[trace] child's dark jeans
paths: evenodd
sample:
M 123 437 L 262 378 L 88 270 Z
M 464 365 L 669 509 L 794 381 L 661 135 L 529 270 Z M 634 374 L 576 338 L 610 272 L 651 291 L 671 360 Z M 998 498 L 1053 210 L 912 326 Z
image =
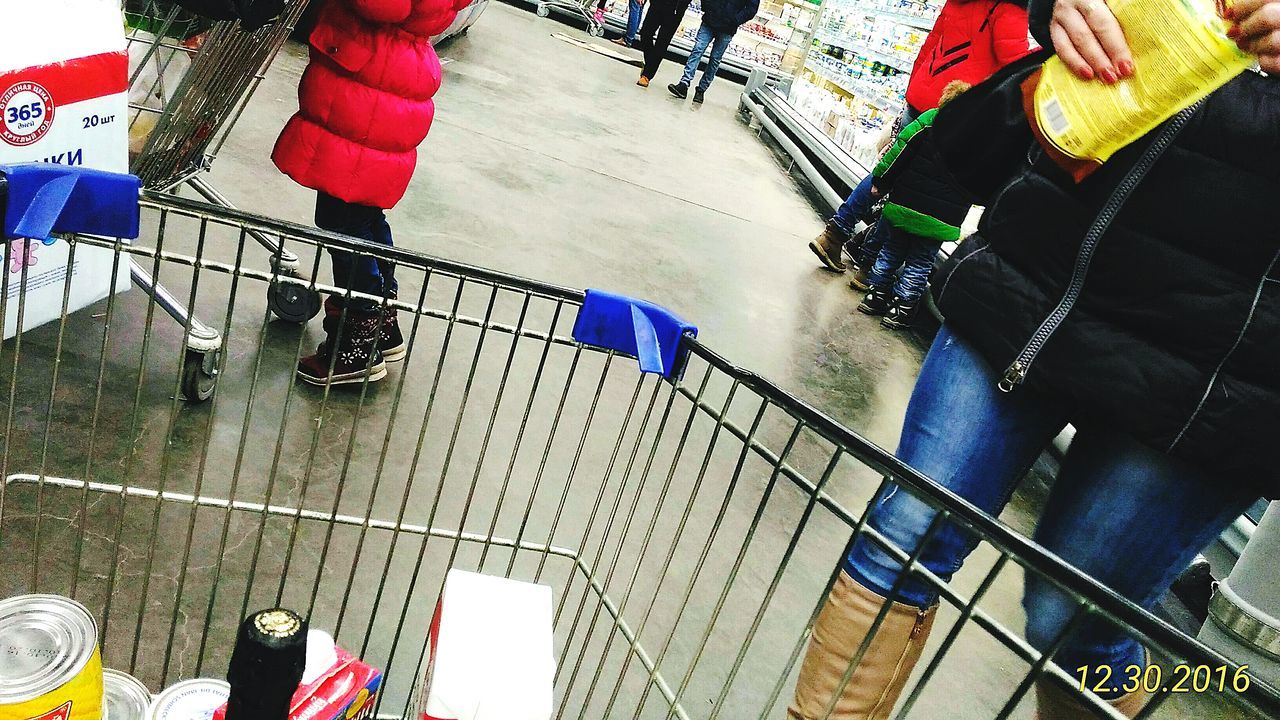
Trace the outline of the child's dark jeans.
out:
M 315 220 L 317 227 L 380 245 L 393 246 L 392 234 L 383 209 L 349 203 L 321 192 L 317 197 Z M 371 256 L 339 250 L 330 250 L 333 268 L 334 283 L 337 287 L 378 297 L 394 295 L 397 289 L 394 273 L 394 263 Z M 376 301 L 354 297 L 350 304 L 354 311 L 372 312 L 379 306 Z M 340 306 L 346 303 L 346 297 L 335 295 L 334 299 Z

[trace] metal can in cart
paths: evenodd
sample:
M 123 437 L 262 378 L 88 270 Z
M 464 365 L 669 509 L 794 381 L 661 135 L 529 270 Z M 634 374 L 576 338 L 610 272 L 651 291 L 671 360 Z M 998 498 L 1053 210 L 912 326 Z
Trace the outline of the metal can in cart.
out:
M 138 680 L 123 672 L 107 669 L 104 673 L 104 720 L 146 720 L 147 714 L 152 698 L 147 688 Z
M 71 599 L 52 595 L 24 595 L 0 601 L 0 720 L 96 720 L 102 715 L 103 674 L 97 642 L 98 630 L 96 622 L 85 607 Z
M 230 686 L 228 682 L 212 679 L 197 679 L 177 683 L 158 695 L 152 703 L 146 720 L 208 720 L 220 706 L 226 703 L 230 696 Z

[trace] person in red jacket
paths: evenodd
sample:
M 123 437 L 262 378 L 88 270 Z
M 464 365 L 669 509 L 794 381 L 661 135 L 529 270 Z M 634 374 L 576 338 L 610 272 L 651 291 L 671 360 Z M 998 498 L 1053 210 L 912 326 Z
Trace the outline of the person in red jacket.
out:
M 947 0 L 916 58 L 906 93 L 908 111 L 915 117 L 938 106 L 939 99 L 948 84 L 958 80 L 970 85 L 978 84 L 1003 67 L 1030 53 L 1027 3 L 1013 0 Z
M 300 111 L 287 123 L 272 152 L 276 167 L 300 184 L 317 191 L 316 226 L 376 244 L 390 246 L 394 243 L 385 213 L 404 196 L 417 164 L 417 148 L 427 135 L 435 113 L 433 97 L 441 85 L 442 69 L 429 38 L 445 30 L 469 0 L 327 0 L 309 37 L 311 59 L 299 85 Z M 314 355 L 303 358 L 296 369 L 300 379 L 316 385 L 356 383 L 379 380 L 387 374 L 386 363 L 403 359 L 405 348 L 394 310 L 383 311 L 383 302 L 343 295 L 330 296 L 325 303 L 324 328 L 327 336 Z M 335 286 L 374 297 L 394 298 L 397 290 L 392 263 L 347 252 L 331 251 Z

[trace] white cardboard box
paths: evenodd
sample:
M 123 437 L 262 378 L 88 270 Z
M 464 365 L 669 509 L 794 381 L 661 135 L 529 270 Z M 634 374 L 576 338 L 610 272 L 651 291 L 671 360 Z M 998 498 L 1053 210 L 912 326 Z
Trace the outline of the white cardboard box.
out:
M 0 163 L 48 162 L 123 173 L 128 171 L 128 62 L 122 14 L 118 0 L 41 0 L 13 4 L 4 10 L 4 21 L 0 23 Z M 4 338 L 17 334 L 17 303 L 24 264 L 27 274 L 22 332 L 60 318 L 67 275 L 71 276 L 68 312 L 78 310 L 130 286 L 128 263 L 122 262 L 112 283 L 113 252 L 80 244 L 75 253 L 75 266 L 68 269 L 69 245 L 61 241 L 47 246 L 35 241 L 14 240 L 10 264 L 3 272 L 9 304 L 5 319 Z
M 429 688 L 423 720 L 549 720 L 553 712 L 554 667 L 552 589 L 544 586 L 456 570 L 449 571 L 433 627 Z

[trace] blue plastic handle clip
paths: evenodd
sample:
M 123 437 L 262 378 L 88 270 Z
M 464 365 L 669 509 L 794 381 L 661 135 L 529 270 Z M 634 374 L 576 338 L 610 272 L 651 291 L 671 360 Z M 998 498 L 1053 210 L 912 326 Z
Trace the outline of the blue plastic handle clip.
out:
M 26 238 L 37 239 L 48 245 L 55 242 L 54 233 L 83 233 L 118 238 L 138 238 L 140 213 L 138 202 L 141 183 L 137 176 L 45 163 L 26 164 L 0 165 L 5 190 L 3 230 L 7 239 Z
M 685 334 L 697 336 L 697 328 L 663 307 L 645 301 L 597 290 L 588 290 L 582 307 L 578 314 L 573 332 L 574 339 L 585 344 L 613 350 L 637 357 L 641 372 L 659 374 L 669 379 L 682 374 L 687 358 L 687 350 L 682 352 L 681 339 Z

